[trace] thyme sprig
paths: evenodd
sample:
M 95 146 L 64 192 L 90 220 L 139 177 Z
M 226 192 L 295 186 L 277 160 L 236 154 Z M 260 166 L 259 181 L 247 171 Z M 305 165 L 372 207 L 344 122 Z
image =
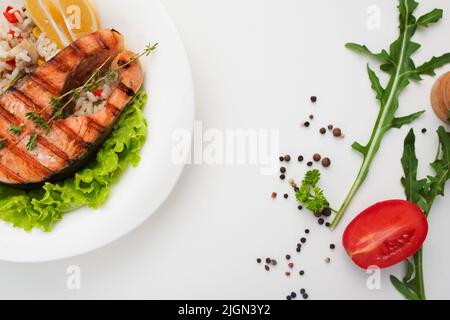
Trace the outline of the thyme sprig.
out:
M 36 141 L 38 137 L 39 136 L 35 133 L 31 135 L 29 140 L 26 146 L 27 150 L 32 151 L 36 148 L 37 144 L 36 145 Z

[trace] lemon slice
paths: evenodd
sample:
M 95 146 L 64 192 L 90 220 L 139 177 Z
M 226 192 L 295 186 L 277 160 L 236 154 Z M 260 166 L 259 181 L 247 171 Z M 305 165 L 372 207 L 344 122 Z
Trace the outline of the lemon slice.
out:
M 96 12 L 90 0 L 54 0 L 64 17 L 65 22 L 68 29 L 73 39 L 77 39 L 81 36 L 87 34 L 98 31 L 99 27 L 99 20 L 97 16 Z
M 45 33 L 49 39 L 55 42 L 59 49 L 64 48 L 72 42 L 72 38 L 65 24 L 64 19 L 55 5 L 52 0 L 24 0 L 25 6 L 30 16 L 41 31 Z

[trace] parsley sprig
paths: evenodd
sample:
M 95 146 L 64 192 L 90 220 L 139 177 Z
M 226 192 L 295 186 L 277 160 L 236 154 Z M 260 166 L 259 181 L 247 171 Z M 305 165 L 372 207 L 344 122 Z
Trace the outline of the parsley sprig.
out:
M 304 205 L 309 210 L 314 213 L 319 213 L 326 209 L 330 209 L 330 204 L 325 195 L 323 190 L 317 186 L 320 181 L 321 175 L 320 170 L 314 169 L 316 170 L 311 170 L 306 173 L 301 185 L 299 189 L 297 187 L 296 196 L 297 201 Z

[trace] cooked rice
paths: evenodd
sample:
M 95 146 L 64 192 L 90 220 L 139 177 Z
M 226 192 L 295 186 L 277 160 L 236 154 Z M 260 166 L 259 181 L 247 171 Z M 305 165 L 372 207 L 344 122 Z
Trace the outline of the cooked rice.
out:
M 92 92 L 86 91 L 83 92 L 80 97 L 75 104 L 75 108 L 74 115 L 79 116 L 89 114 L 93 114 L 97 112 L 105 106 L 109 97 L 112 93 L 111 84 L 106 81 L 101 88 L 102 92 L 99 97 L 95 96 Z
M 38 64 L 38 60 L 48 61 L 59 52 L 57 45 L 42 32 L 37 39 L 33 32 L 33 30 L 36 26 L 26 10 L 20 6 L 14 6 L 12 10 L 15 14 L 19 23 L 11 24 L 1 14 L 0 21 L 0 94 L 7 90 L 17 77 L 24 73 L 30 73 Z M 95 113 L 105 106 L 107 100 L 111 94 L 112 83 L 106 82 L 101 87 L 102 91 L 101 95 L 97 97 L 91 92 L 83 92 L 75 104 L 74 111 L 74 115 L 78 116 Z M 1 8 L 2 12 L 6 8 Z
M 0 94 L 4 92 L 17 77 L 23 72 L 30 73 L 37 64 L 39 59 L 46 61 L 50 60 L 59 51 L 55 43 L 52 41 L 42 32 L 37 39 L 32 32 L 36 26 L 23 7 L 16 6 L 12 9 L 19 23 L 11 24 L 1 14 L 0 21 Z M 0 9 L 4 12 L 4 7 Z

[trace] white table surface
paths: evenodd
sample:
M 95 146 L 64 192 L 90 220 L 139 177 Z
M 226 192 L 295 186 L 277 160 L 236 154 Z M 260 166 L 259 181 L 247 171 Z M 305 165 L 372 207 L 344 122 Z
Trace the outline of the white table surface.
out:
M 273 201 L 269 197 L 273 190 L 281 194 L 290 189 L 275 176 L 263 176 L 256 165 L 189 165 L 171 196 L 158 212 L 130 235 L 100 250 L 67 260 L 36 264 L 19 264 L 0 262 L 0 298 L 46 298 L 79 299 L 85 298 L 208 299 L 282 299 L 291 291 L 306 287 L 312 299 L 401 299 L 388 281 L 389 274 L 402 274 L 402 266 L 383 271 L 381 290 L 368 290 L 366 284 L 368 275 L 350 262 L 340 245 L 343 228 L 358 211 L 379 200 L 404 197 L 399 181 L 401 174 L 400 159 L 402 142 L 408 128 L 389 132 L 376 159 L 370 175 L 339 229 L 332 233 L 318 225 L 307 213 L 298 213 L 293 199 Z M 280 149 L 282 153 L 310 155 L 317 151 L 332 156 L 333 166 L 324 173 L 324 185 L 332 203 L 338 206 L 358 169 L 360 158 L 349 146 L 356 139 L 366 142 L 377 108 L 365 71 L 366 59 L 347 51 L 343 46 L 346 41 L 362 42 L 375 49 L 385 48 L 397 34 L 397 13 L 392 0 L 162 0 L 179 29 L 191 61 L 196 89 L 197 120 L 202 121 L 204 129 L 280 129 Z M 449 197 L 436 202 L 430 218 L 430 233 L 425 246 L 425 276 L 429 298 L 450 298 L 449 249 Z M 449 52 L 450 2 L 441 0 L 421 1 L 420 13 L 439 7 L 446 9 L 446 17 L 440 24 L 418 34 L 416 39 L 424 48 L 416 55 L 418 63 L 433 55 Z M 425 174 L 436 150 L 434 130 L 440 123 L 431 111 L 414 125 L 415 129 L 428 128 L 426 136 L 417 132 L 418 153 L 421 163 L 421 174 Z M 429 107 L 428 96 L 433 80 L 428 78 L 419 84 L 412 84 L 401 97 L 400 115 Z M 330 138 L 318 137 L 317 130 L 329 122 L 337 124 L 345 130 L 346 138 L 339 142 Z M 306 270 L 306 276 L 285 277 L 284 254 L 292 253 L 297 267 Z M 67 288 L 67 267 L 77 265 L 81 271 L 81 289 L 72 291 Z M 381 10 L 381 28 L 373 31 L 367 27 L 367 8 L 376 4 Z M 268 274 L 254 259 L 267 256 L 277 257 L 281 265 Z M 306 227 L 311 228 L 311 236 L 301 255 L 295 255 L 295 246 Z M 298 124 L 312 112 L 317 116 L 310 131 L 302 129 Z M 305 169 L 294 162 L 288 166 L 290 177 L 300 179 Z M 319 103 L 313 107 L 308 100 L 312 94 L 319 96 Z M 331 242 L 338 244 L 338 249 L 331 253 L 328 247 Z M 330 265 L 323 263 L 326 256 L 333 258 Z

